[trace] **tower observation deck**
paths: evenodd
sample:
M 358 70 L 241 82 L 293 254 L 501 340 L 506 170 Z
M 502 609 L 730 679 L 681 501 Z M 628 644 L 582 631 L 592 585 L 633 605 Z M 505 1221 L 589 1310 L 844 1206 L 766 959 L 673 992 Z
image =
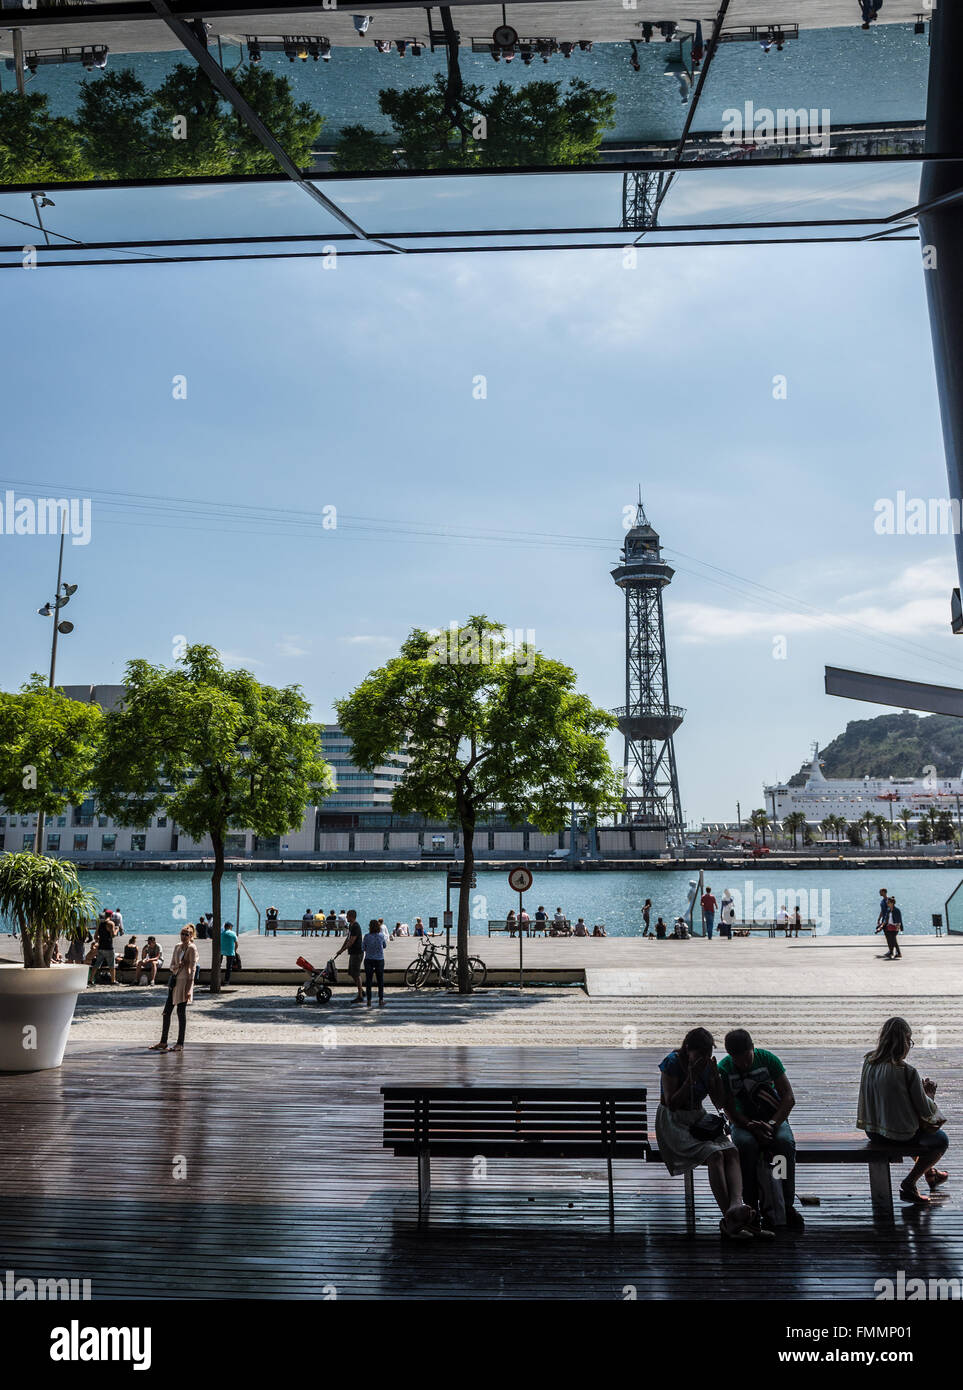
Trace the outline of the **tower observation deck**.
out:
M 685 711 L 669 702 L 662 591 L 672 580 L 675 571 L 662 559 L 659 536 L 648 521 L 640 499 L 634 525 L 626 534 L 619 565 L 611 572 L 613 580 L 625 593 L 625 705 L 613 711 L 624 739 L 625 796 L 627 822 L 634 827 L 663 832 L 668 843 L 682 838 L 683 828 L 673 736 L 682 723 Z

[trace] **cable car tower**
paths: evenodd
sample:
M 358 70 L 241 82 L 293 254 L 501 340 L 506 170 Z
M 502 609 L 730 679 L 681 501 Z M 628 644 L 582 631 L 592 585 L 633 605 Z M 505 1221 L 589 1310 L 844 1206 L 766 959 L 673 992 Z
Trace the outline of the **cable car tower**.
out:
M 625 592 L 625 706 L 614 711 L 624 742 L 626 821 L 634 828 L 664 832 L 668 844 L 682 839 L 683 828 L 673 737 L 683 721 L 685 711 L 669 703 L 662 592 L 672 579 L 675 571 L 662 560 L 660 538 L 648 521 L 640 497 L 634 526 L 626 534 L 619 565 L 611 572 L 613 580 Z

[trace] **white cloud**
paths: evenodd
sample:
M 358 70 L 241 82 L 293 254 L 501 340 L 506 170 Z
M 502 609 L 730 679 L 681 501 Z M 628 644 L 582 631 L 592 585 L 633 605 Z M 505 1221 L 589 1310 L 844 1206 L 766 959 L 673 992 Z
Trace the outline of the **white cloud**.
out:
M 276 649 L 281 656 L 288 657 L 300 657 L 308 654 L 308 648 L 299 645 L 301 638 L 295 634 L 283 637 L 276 644 Z
M 398 645 L 396 638 L 382 635 L 375 635 L 362 634 L 343 636 L 337 639 L 351 645 L 394 646 Z
M 833 606 L 816 613 L 790 608 L 761 608 L 748 603 L 727 606 L 686 602 L 672 604 L 672 631 L 678 641 L 690 644 L 709 644 L 762 635 L 797 634 L 858 626 L 881 635 L 919 637 L 929 632 L 939 636 L 947 631 L 950 578 L 946 561 L 937 557 L 905 566 L 874 588 L 866 588 L 840 597 Z

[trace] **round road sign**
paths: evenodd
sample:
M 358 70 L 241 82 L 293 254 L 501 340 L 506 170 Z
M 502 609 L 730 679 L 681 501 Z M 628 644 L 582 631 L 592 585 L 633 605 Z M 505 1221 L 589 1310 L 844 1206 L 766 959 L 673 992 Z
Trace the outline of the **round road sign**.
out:
M 518 41 L 518 33 L 512 26 L 505 24 L 497 27 L 494 31 L 492 35 L 494 46 L 498 48 L 507 49 L 513 48 Z
M 512 869 L 508 875 L 510 887 L 516 892 L 522 893 L 526 891 L 531 887 L 533 880 L 532 872 L 526 867 L 521 866 Z

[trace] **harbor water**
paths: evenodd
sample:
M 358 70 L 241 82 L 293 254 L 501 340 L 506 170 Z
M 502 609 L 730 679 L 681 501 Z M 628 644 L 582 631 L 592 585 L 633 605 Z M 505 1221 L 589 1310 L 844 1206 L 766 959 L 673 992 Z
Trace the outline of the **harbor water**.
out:
M 932 935 L 931 914 L 944 912 L 944 903 L 961 881 L 959 869 L 879 869 L 772 871 L 748 867 L 705 870 L 705 881 L 719 901 L 727 887 L 733 895 L 738 917 L 772 918 L 783 904 L 791 911 L 798 903 L 803 920 L 813 918 L 819 935 L 864 935 L 875 930 L 879 889 L 885 886 L 898 901 L 907 933 Z M 365 926 L 371 917 L 383 917 L 391 930 L 399 920 L 412 926 L 417 916 L 441 918 L 445 907 L 445 875 L 437 872 L 354 871 L 343 873 L 307 869 L 303 872 L 250 872 L 243 881 L 263 916 L 267 906 L 277 906 L 281 918 L 299 919 L 306 910 L 355 908 Z M 648 896 L 652 901 L 652 923 L 660 913 L 669 925 L 684 910 L 690 881 L 699 872 L 681 869 L 677 871 L 614 870 L 594 873 L 535 873 L 534 885 L 523 901 L 531 916 L 541 903 L 551 916 L 559 905 L 573 923 L 582 915 L 590 928 L 602 922 L 610 936 L 641 935 L 641 905 Z M 81 872 L 81 880 L 103 906 L 121 909 L 127 933 L 172 933 L 185 921 L 194 921 L 211 907 L 209 873 L 141 870 Z M 472 931 L 486 933 L 488 919 L 504 919 L 510 908 L 518 909 L 518 896 L 509 889 L 506 872 L 478 868 L 472 899 Z M 228 921 L 237 918 L 236 874 L 226 873 L 222 889 L 222 914 Z M 241 932 L 257 931 L 257 913 L 242 891 L 239 923 Z M 453 890 L 452 905 L 457 907 L 457 890 Z

